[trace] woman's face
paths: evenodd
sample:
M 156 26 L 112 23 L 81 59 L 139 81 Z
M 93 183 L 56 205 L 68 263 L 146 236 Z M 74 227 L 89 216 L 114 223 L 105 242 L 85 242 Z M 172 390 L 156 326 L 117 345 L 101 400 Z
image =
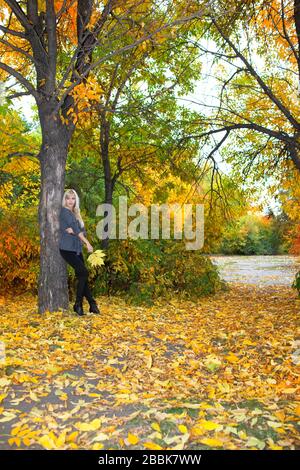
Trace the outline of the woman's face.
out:
M 75 205 L 76 199 L 74 194 L 67 194 L 66 197 L 66 204 L 67 208 L 71 209 L 71 210 L 73 209 Z

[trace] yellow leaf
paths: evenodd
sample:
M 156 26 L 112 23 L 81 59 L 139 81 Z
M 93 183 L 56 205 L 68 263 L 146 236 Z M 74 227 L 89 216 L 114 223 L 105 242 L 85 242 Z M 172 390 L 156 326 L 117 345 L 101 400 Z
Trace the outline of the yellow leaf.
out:
M 59 395 L 59 399 L 63 401 L 66 401 L 68 399 L 68 395 L 66 393 L 62 393 Z
M 222 393 L 228 393 L 230 392 L 230 388 L 229 384 L 225 382 L 226 383 L 218 383 L 217 385 L 219 389 Z
M 11 382 L 12 381 L 8 379 L 4 377 L 5 378 L 1 378 L 0 381 L 0 387 L 5 387 L 5 386 L 10 384 Z
M 205 402 L 203 402 L 200 404 L 200 408 L 203 409 L 209 409 L 213 408 L 213 406 Z
M 201 404 L 187 403 L 183 403 L 182 406 L 189 409 L 199 409 L 201 406 Z M 178 406 L 181 406 L 181 404 L 178 404 Z
M 269 447 L 271 450 L 281 450 L 284 448 L 275 444 L 270 444 Z
M 298 406 L 297 406 L 295 410 L 295 415 L 296 413 L 299 417 L 300 415 L 300 405 Z
M 228 356 L 226 356 L 227 361 L 233 363 L 235 363 L 239 361 L 239 359 L 235 354 L 231 353 L 230 352 Z
M 193 351 L 195 354 L 199 354 L 199 353 L 203 352 L 203 344 L 200 343 L 200 345 L 196 340 L 192 340 L 190 344 L 190 347 L 191 345 Z
M 220 440 L 212 438 L 206 438 L 200 441 L 200 442 L 204 444 L 205 445 L 212 447 L 223 447 L 223 443 Z
M 16 415 L 11 413 L 7 413 L 7 415 L 5 417 L 0 419 L 0 422 L 8 422 L 14 419 L 15 417 L 16 419 Z
M 23 438 L 23 442 L 25 446 L 29 446 L 30 444 L 30 439 L 26 437 L 27 438 Z
M 255 346 L 257 343 L 253 342 L 249 340 L 245 339 L 243 342 L 243 345 Z
M 45 448 L 51 450 L 51 449 L 55 449 L 56 447 L 54 442 L 49 435 L 45 435 L 41 437 L 38 442 L 39 442 L 40 446 L 41 445 Z
M 132 445 L 136 445 L 139 441 L 139 438 L 136 436 L 130 433 L 128 433 L 128 438 L 127 438 L 129 443 Z
M 276 429 L 276 428 L 280 428 L 282 425 L 282 423 L 275 422 L 269 421 L 267 421 L 268 425 L 273 428 Z
M 152 423 L 151 426 L 151 428 L 160 433 L 161 433 L 161 429 L 159 424 L 157 423 Z
M 40 401 L 39 400 L 36 394 L 31 390 L 30 391 L 29 395 L 32 400 L 38 402 L 36 401 Z
M 91 253 L 87 259 L 87 261 L 93 266 L 100 266 L 104 264 L 104 260 L 102 259 L 107 255 L 101 250 L 95 250 L 92 254 Z
M 162 450 L 164 449 L 160 446 L 154 443 L 150 442 L 147 442 L 143 444 L 145 448 L 152 450 Z
M 18 433 L 18 436 L 21 437 L 25 436 L 26 435 L 27 437 L 28 433 L 29 430 L 26 426 L 23 430 Z
M 11 434 L 12 436 L 16 436 L 17 435 L 21 428 L 21 426 L 18 426 L 16 427 L 11 430 Z
M 152 356 L 153 355 L 149 355 L 147 359 L 146 365 L 147 363 L 147 368 L 151 369 L 153 361 Z
M 64 430 L 64 432 L 60 434 L 60 435 L 56 440 L 55 442 L 57 447 L 59 448 L 62 447 L 65 443 L 66 433 Z
M 241 439 L 247 439 L 248 437 L 246 433 L 244 432 L 246 431 L 240 431 L 238 434 Z
M 199 423 L 199 425 L 203 427 L 206 430 L 215 430 L 221 427 L 220 426 L 220 425 L 211 421 L 201 420 Z
M 197 426 L 197 425 L 193 427 L 192 426 L 191 433 L 194 436 L 199 436 L 205 434 L 205 431 L 203 427 L 201 426 Z
M 78 447 L 78 445 L 73 442 L 72 443 L 71 441 L 70 446 L 72 449 L 77 449 Z
M 282 428 L 276 428 L 275 431 L 281 434 L 285 434 L 287 432 Z
M 0 397 L 0 404 L 2 402 L 7 395 L 8 394 L 1 394 Z
M 98 443 L 94 443 L 93 446 L 92 450 L 101 450 L 105 447 L 104 446 L 102 443 L 96 442 Z
M 95 441 L 104 441 L 109 439 L 109 436 L 107 434 L 103 433 L 98 433 L 96 437 L 92 440 Z
M 120 438 L 119 439 L 119 445 L 122 447 L 126 446 L 125 445 L 124 439 Z
M 99 429 L 101 425 L 101 420 L 99 419 L 95 419 L 90 423 L 85 423 L 77 422 L 75 425 L 76 428 L 82 431 L 93 431 Z
M 188 430 L 186 426 L 184 425 L 178 425 L 178 428 L 181 433 L 186 434 L 188 433 Z

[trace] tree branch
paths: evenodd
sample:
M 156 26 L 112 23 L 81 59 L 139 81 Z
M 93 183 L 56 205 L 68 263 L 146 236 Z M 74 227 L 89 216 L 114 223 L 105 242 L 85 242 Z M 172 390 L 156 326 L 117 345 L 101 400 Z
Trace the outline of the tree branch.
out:
M 33 56 L 26 51 L 12 44 L 8 41 L 4 40 L 5 39 L 0 38 L 0 42 L 8 47 L 9 47 L 16 52 L 18 52 L 22 54 L 26 57 L 31 61 L 34 62 L 34 60 Z
M 198 19 L 204 14 L 203 10 L 199 10 L 199 11 L 187 17 L 181 18 L 179 19 L 159 27 L 154 31 L 146 35 L 135 41 L 131 44 L 125 46 L 115 51 L 111 52 L 97 61 L 86 66 L 84 70 L 79 77 L 77 72 L 77 78 L 67 89 L 62 96 L 54 111 L 55 114 L 63 104 L 67 97 L 74 88 L 81 83 L 88 74 L 94 69 L 102 63 L 111 58 L 117 55 L 119 55 L 136 47 L 140 44 L 152 38 L 156 34 L 164 30 L 180 24 L 183 24 L 192 20 L 193 19 Z M 94 49 L 99 43 L 98 39 L 93 45 Z M 64 84 L 61 82 L 58 89 Z
M 10 7 L 12 11 L 25 29 L 29 31 L 33 28 L 33 25 L 31 25 L 26 15 L 16 0 L 4 0 L 6 4 Z
M 31 83 L 24 77 L 21 74 L 11 67 L 1 62 L 0 63 L 0 68 L 4 70 L 15 77 L 28 91 L 31 94 L 38 100 L 39 98 L 39 94 L 35 89 Z
M 272 91 L 262 79 L 253 67 L 246 58 L 237 48 L 217 23 L 213 17 L 212 22 L 222 37 L 233 50 L 240 59 L 245 65 L 253 77 L 254 77 L 266 94 L 277 107 L 286 117 L 296 130 L 300 130 L 300 124 L 278 98 L 274 95 Z
M 277 132 L 260 125 L 253 123 L 244 123 L 238 124 L 227 125 L 217 129 L 213 129 L 203 133 L 195 135 L 191 135 L 181 138 L 179 142 L 189 139 L 196 139 L 215 134 L 223 132 L 229 132 L 233 130 L 244 129 L 251 129 L 269 136 L 286 143 L 290 145 L 295 142 L 294 137 L 287 134 L 283 132 Z
M 45 92 L 50 95 L 55 90 L 56 80 L 56 74 L 57 52 L 57 48 L 56 25 L 56 18 L 53 0 L 46 0 L 46 19 L 48 42 L 48 49 L 49 71 L 48 76 L 46 81 Z
M 25 33 L 17 31 L 15 31 L 1 25 L 0 26 L 0 30 L 7 34 L 13 35 L 19 37 L 23 39 L 26 39 L 26 37 Z

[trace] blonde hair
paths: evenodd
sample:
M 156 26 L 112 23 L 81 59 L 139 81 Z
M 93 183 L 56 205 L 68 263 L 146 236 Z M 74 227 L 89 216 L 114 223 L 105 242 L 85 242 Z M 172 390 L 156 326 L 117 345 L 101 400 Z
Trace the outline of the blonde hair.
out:
M 66 203 L 66 199 L 67 195 L 75 194 L 75 204 L 73 210 L 74 214 L 76 218 L 79 222 L 82 228 L 83 226 L 84 228 L 84 223 L 81 216 L 80 210 L 79 197 L 77 193 L 74 189 L 67 189 L 63 195 L 62 204 L 63 207 L 67 207 Z

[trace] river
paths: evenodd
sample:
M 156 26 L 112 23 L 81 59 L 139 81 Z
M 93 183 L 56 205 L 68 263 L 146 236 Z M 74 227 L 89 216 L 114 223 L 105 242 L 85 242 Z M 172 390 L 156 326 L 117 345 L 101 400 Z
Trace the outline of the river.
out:
M 288 286 L 292 284 L 296 272 L 300 270 L 300 257 L 290 255 L 262 256 L 229 256 L 217 255 L 215 256 L 210 256 L 213 262 L 218 266 L 220 273 L 222 279 L 229 282 L 237 282 L 245 284 L 266 285 L 283 285 Z

